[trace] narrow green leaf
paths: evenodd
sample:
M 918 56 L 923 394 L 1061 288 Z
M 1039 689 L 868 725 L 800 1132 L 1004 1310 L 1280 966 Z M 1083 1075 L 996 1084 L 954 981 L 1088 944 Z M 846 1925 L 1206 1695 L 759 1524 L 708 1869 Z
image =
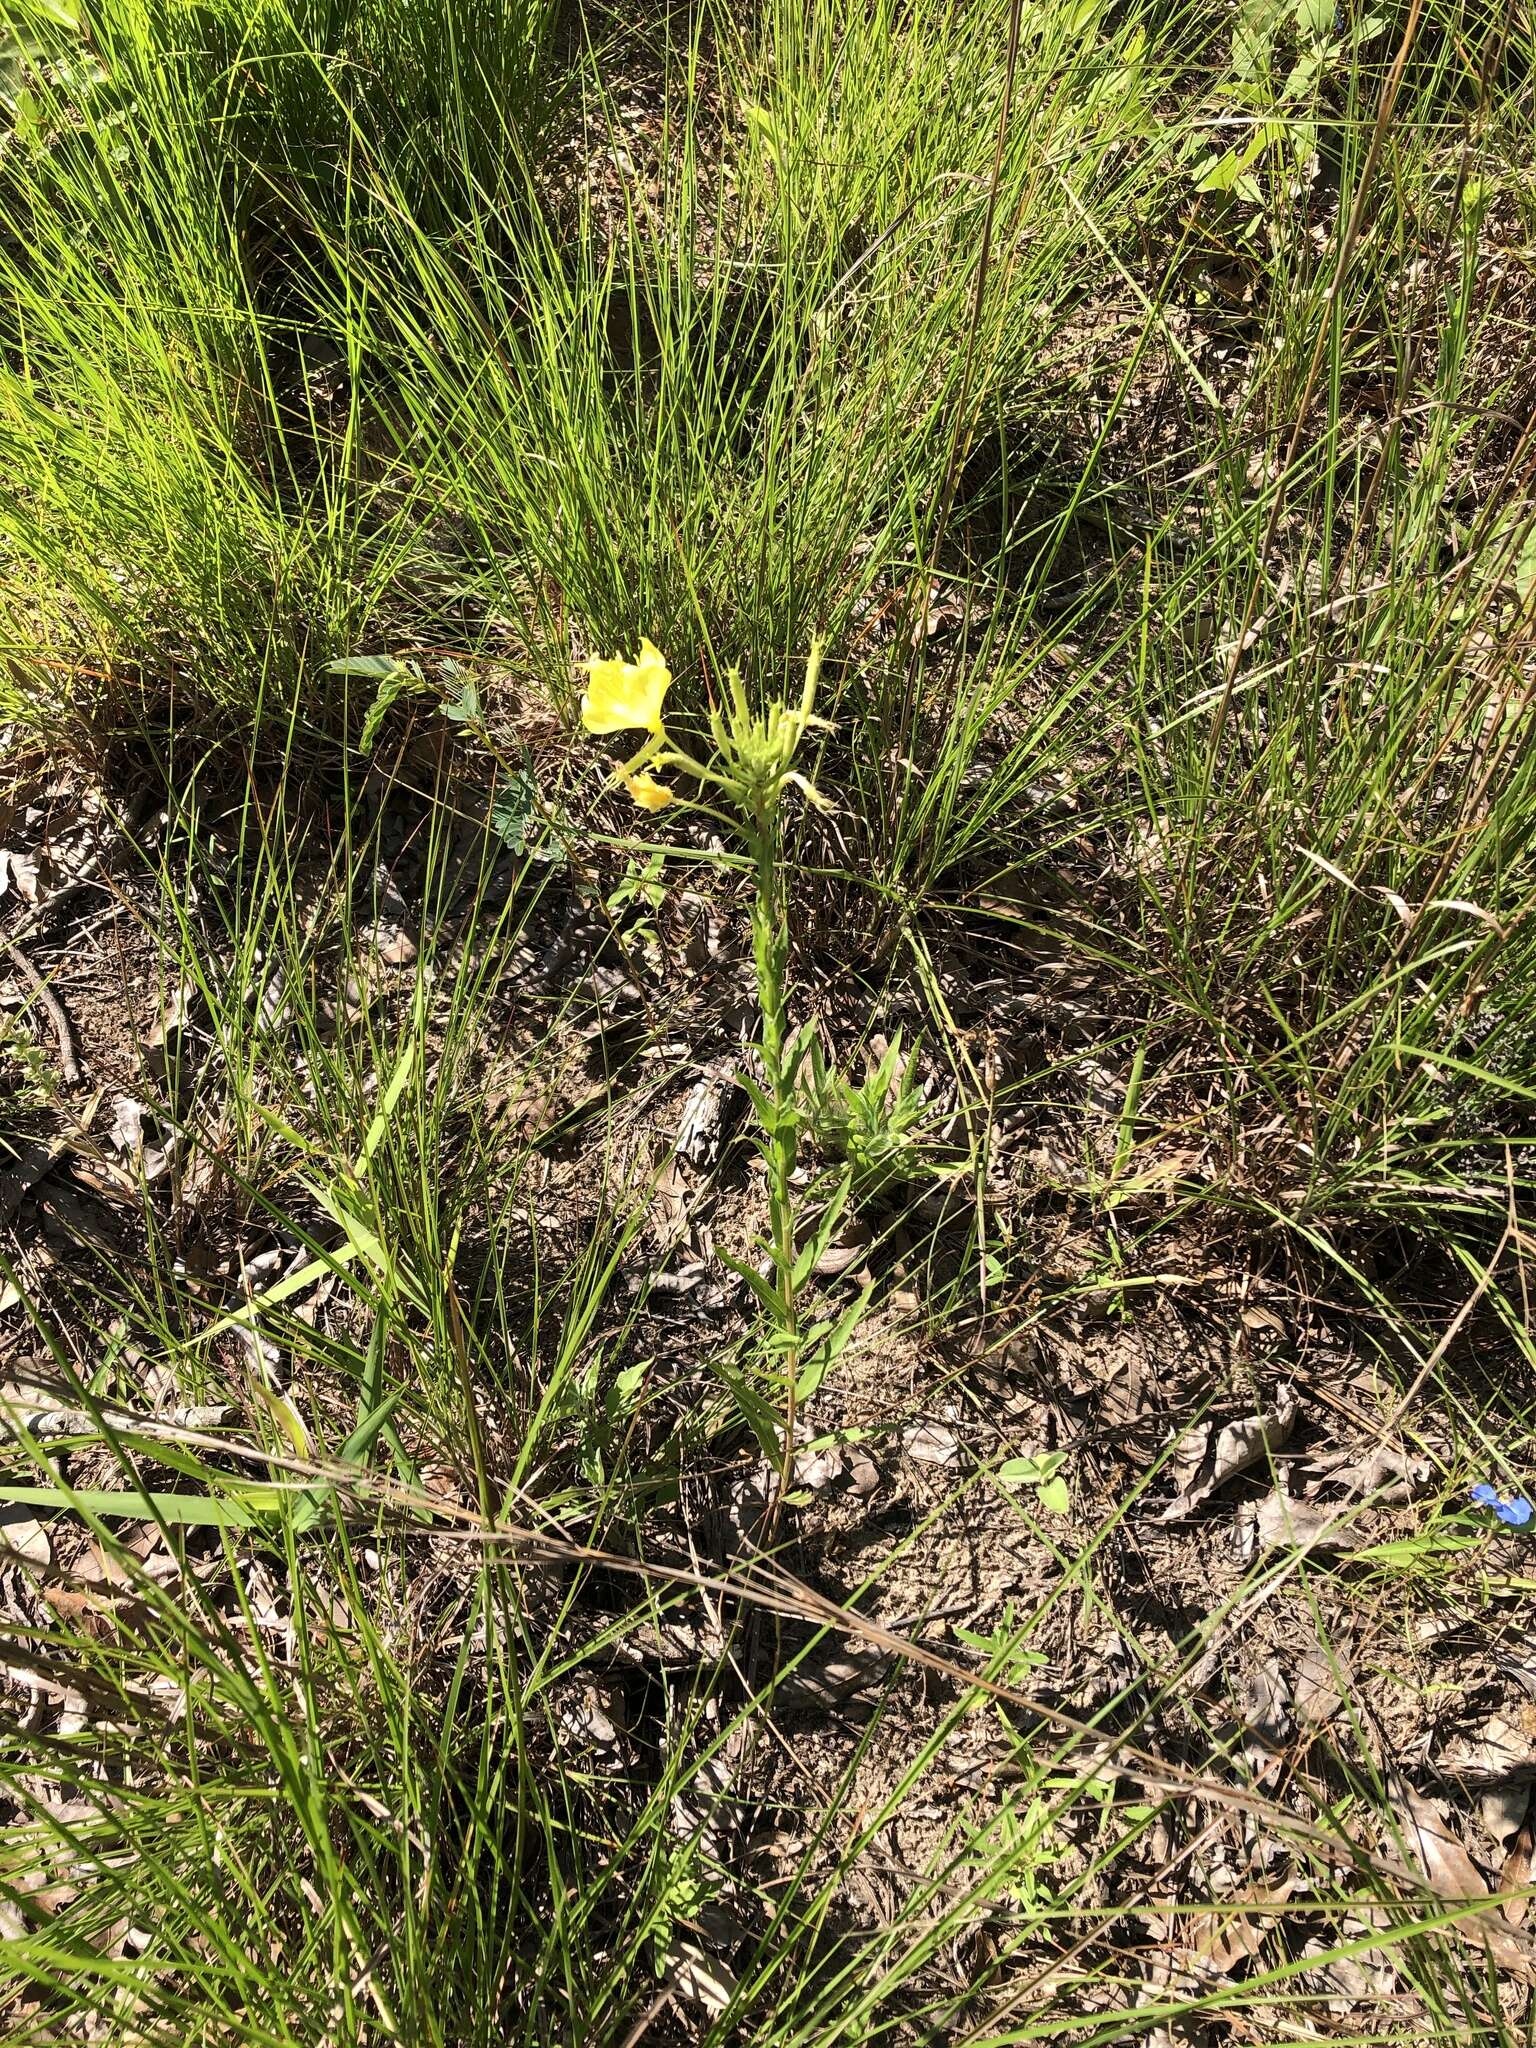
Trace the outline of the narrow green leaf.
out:
M 228 1527 L 250 1526 L 256 1516 L 279 1512 L 284 1496 L 278 1488 L 260 1487 L 243 1488 L 237 1497 L 225 1501 L 209 1495 L 151 1492 L 145 1493 L 134 1489 L 74 1491 L 59 1487 L 0 1486 L 0 1503 L 47 1507 L 62 1511 L 75 1510 L 104 1519 L 122 1517 L 133 1520 L 160 1519 L 171 1524 Z
M 741 1376 L 722 1363 L 716 1362 L 714 1369 L 727 1387 L 767 1458 L 772 1462 L 778 1459 L 781 1451 L 779 1415 L 772 1405 Z
M 383 1402 L 360 1421 L 344 1443 L 339 1455 L 341 1462 L 354 1465 L 361 1464 L 376 1438 L 392 1417 L 404 1396 L 404 1388 L 399 1388 L 390 1394 Z
M 792 1277 L 795 1288 L 802 1286 L 810 1276 L 815 1266 L 825 1253 L 846 1207 L 852 1185 L 852 1173 L 848 1171 L 843 1176 L 837 1189 L 829 1200 L 815 1229 L 795 1261 Z
M 391 1118 L 414 1074 L 419 1054 L 419 1043 L 414 1037 L 407 1042 L 382 1096 L 376 1113 L 371 1121 L 365 1136 L 359 1161 L 355 1169 L 360 1178 L 364 1175 L 388 1129 Z
M 783 1316 L 783 1303 L 772 1282 L 763 1276 L 753 1267 L 726 1254 L 720 1253 L 722 1263 L 739 1278 L 747 1284 L 769 1315 L 776 1320 Z

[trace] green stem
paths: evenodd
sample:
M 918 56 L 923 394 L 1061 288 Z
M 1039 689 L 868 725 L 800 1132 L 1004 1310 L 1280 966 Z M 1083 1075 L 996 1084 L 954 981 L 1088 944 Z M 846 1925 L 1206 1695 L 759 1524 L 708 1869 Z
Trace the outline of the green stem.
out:
M 752 918 L 754 954 L 760 1011 L 764 1093 L 773 1107 L 773 1126 L 766 1136 L 771 1249 L 785 1367 L 784 1438 L 774 1519 L 789 1484 L 793 1466 L 796 1387 L 799 1375 L 798 1319 L 794 1275 L 795 1255 L 792 1177 L 796 1165 L 798 1129 L 792 1074 L 785 1063 L 788 1038 L 786 991 L 788 937 L 780 900 L 775 819 L 765 806 L 754 809 L 751 831 L 757 882 Z

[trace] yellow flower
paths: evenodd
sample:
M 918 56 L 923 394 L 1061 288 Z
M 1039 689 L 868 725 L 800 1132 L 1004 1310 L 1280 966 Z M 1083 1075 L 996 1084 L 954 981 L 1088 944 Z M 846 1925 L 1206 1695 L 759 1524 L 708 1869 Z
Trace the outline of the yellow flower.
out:
M 664 657 L 648 639 L 642 638 L 638 662 L 630 663 L 621 658 L 595 659 L 588 661 L 589 687 L 581 699 L 581 718 L 588 732 L 603 735 L 640 727 L 655 735 L 662 731 L 661 707 L 672 678 Z
M 635 802 L 648 811 L 658 811 L 673 800 L 674 794 L 672 789 L 658 781 L 646 771 L 622 776 L 624 785 Z

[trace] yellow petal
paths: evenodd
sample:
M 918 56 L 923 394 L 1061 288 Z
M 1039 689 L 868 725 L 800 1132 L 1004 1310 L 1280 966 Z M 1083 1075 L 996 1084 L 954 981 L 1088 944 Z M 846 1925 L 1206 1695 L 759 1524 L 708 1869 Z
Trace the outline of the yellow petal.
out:
M 661 707 L 672 678 L 665 659 L 649 639 L 642 639 L 639 658 L 634 664 L 619 657 L 588 661 L 589 686 L 580 703 L 583 725 L 593 734 L 608 734 L 638 727 L 657 734 L 661 729 Z
M 625 786 L 635 802 L 648 811 L 658 811 L 673 800 L 674 792 L 670 787 L 661 783 L 647 772 L 641 772 L 624 778 Z

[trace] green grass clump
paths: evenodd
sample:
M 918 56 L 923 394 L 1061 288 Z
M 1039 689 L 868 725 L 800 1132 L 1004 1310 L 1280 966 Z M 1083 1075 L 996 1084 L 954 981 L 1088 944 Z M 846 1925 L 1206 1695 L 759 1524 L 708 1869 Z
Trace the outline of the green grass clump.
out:
M 504 190 L 534 123 L 546 23 L 537 9 L 261 9 L 130 5 L 91 15 L 21 9 L 0 20 L 14 88 L 0 176 L 6 225 L 0 233 L 0 459 L 6 479 L 0 522 L 0 602 L 13 694 L 54 727 L 111 728 L 167 718 L 335 724 L 322 679 L 326 660 L 349 650 L 420 555 L 420 486 L 380 454 L 354 333 L 324 324 L 304 283 L 319 237 L 355 234 L 363 246 L 403 207 L 424 236 Z

